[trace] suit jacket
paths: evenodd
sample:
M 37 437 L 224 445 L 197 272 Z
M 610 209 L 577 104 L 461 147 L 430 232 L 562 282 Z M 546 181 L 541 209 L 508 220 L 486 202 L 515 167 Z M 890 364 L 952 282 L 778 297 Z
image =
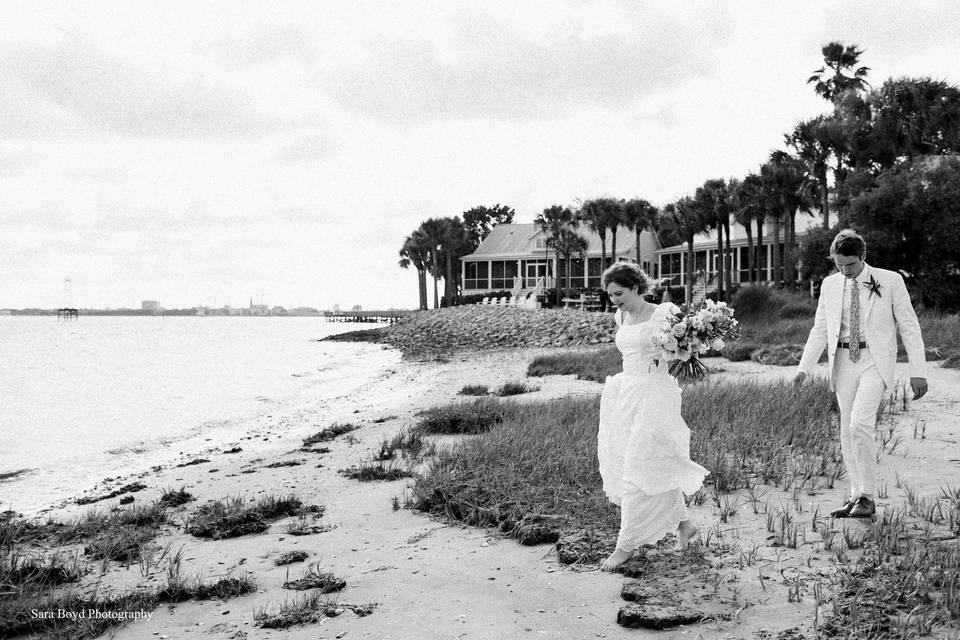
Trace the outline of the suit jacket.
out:
M 919 324 L 902 277 L 896 272 L 865 265 L 865 269 L 879 284 L 879 296 L 868 289 L 860 292 L 862 305 L 866 305 L 863 334 L 882 378 L 888 389 L 892 387 L 897 355 L 897 345 L 896 334 L 899 332 L 907 352 L 911 377 L 925 377 L 925 351 Z M 844 285 L 844 276 L 838 272 L 824 279 L 816 313 L 815 323 L 808 337 L 798 369 L 811 374 L 825 347 L 829 355 L 830 387 L 834 388 L 833 372 L 840 331 Z

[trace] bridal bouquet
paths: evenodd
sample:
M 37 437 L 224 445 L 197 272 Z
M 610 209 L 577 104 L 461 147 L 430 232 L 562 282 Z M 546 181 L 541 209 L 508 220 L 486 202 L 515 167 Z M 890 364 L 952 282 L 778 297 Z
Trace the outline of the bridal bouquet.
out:
M 725 347 L 725 339 L 730 340 L 739 337 L 739 325 L 734 316 L 734 310 L 723 302 L 719 303 L 706 299 L 699 310 L 684 312 L 678 309 L 676 313 L 667 315 L 659 331 L 652 334 L 651 339 L 652 346 L 660 351 L 660 358 L 670 362 L 668 373 L 681 380 L 702 379 L 708 373 L 707 367 L 700 361 L 699 356 L 711 350 L 720 351 Z

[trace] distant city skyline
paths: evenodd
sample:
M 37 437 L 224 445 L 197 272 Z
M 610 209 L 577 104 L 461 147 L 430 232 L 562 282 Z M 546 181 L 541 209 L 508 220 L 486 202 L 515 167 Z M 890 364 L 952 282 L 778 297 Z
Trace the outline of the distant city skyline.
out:
M 426 218 L 458 215 L 477 205 L 507 204 L 517 210 L 516 222 L 530 222 L 546 207 L 600 196 L 643 197 L 659 206 L 691 192 L 707 178 L 743 176 L 760 165 L 797 121 L 830 111 L 805 80 L 823 63 L 820 48 L 832 39 L 859 46 L 873 87 L 894 76 L 929 76 L 960 83 L 960 3 L 946 1 L 792 2 L 693 0 L 689 2 L 457 1 L 336 3 L 182 0 L 154 3 L 89 0 L 81 4 L 48 1 L 0 4 L 0 82 L 4 88 L 0 104 L 0 307 L 54 308 L 63 304 L 63 277 L 73 277 L 72 306 L 106 308 L 155 299 L 177 309 L 209 303 L 240 305 L 261 297 L 281 306 L 415 308 L 418 302 L 417 273 L 397 265 L 404 238 Z

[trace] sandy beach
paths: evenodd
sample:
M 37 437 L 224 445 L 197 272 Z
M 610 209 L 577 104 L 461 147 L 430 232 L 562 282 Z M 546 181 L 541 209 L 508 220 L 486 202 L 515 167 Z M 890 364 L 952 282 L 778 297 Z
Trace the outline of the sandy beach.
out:
M 357 482 L 337 472 L 371 458 L 381 442 L 414 425 L 418 410 L 458 400 L 457 391 L 467 384 L 497 385 L 523 379 L 530 360 L 550 349 L 509 349 L 455 353 L 443 361 L 401 361 L 358 393 L 338 397 L 295 415 L 275 415 L 270 454 L 225 453 L 230 447 L 202 453 L 207 463 L 161 469 L 110 481 L 97 488 L 99 494 L 138 479 L 148 487 L 134 494 L 136 505 L 159 499 L 162 490 L 184 487 L 198 499 L 182 507 L 182 514 L 211 499 L 293 493 L 307 504 L 323 505 L 322 532 L 299 537 L 285 533 L 288 519 L 273 523 L 268 532 L 215 541 L 202 540 L 166 525 L 156 542 L 183 554 L 183 574 L 211 580 L 249 572 L 257 580 L 258 592 L 230 599 L 160 605 L 148 619 L 132 622 L 115 632 L 119 639 L 204 637 L 209 638 L 596 638 L 645 637 L 655 632 L 624 628 L 616 623 L 624 585 L 634 580 L 588 567 L 572 568 L 559 563 L 553 545 L 526 547 L 486 531 L 432 518 L 410 510 L 392 508 L 394 497 L 402 501 L 406 482 Z M 722 614 L 710 621 L 657 633 L 662 638 L 774 638 L 791 627 L 810 633 L 816 607 L 810 585 L 833 566 L 820 534 L 806 530 L 804 542 L 794 549 L 772 546 L 762 512 L 755 515 L 744 500 L 737 514 L 722 524 L 716 506 L 709 500 L 691 510 L 694 520 L 713 542 L 702 560 L 718 584 L 709 587 Z M 904 444 L 882 459 L 881 474 L 890 488 L 880 507 L 903 501 L 903 490 L 894 487 L 898 476 L 920 493 L 937 492 L 945 480 L 956 476 L 960 451 L 960 434 L 954 417 L 960 407 L 960 371 L 942 369 L 935 363 L 930 365 L 931 394 L 895 418 Z M 255 627 L 254 612 L 272 610 L 299 594 L 281 587 L 285 581 L 299 577 L 311 563 L 344 579 L 348 585 L 335 598 L 346 605 L 375 604 L 373 614 L 361 617 L 349 610 L 314 624 L 273 631 Z M 98 583 L 107 591 L 163 584 L 166 561 L 158 558 L 154 565 L 118 567 L 114 562 L 103 577 L 86 576 L 84 586 Z M 602 385 L 568 376 L 528 379 L 541 390 L 515 397 L 517 401 L 598 394 Z M 772 379 L 792 376 L 794 368 L 710 359 L 716 375 Z M 360 428 L 325 444 L 329 453 L 300 451 L 301 439 L 333 423 L 350 421 Z M 842 500 L 844 481 L 835 487 L 800 499 L 798 519 L 807 519 L 818 504 L 820 515 Z M 640 582 L 663 589 L 693 589 L 683 575 L 645 576 Z M 286 566 L 273 564 L 281 553 L 297 550 L 310 554 L 306 561 Z M 771 487 L 764 497 L 768 505 L 787 505 L 792 497 Z M 47 514 L 61 520 L 90 509 L 72 504 Z M 791 601 L 791 576 L 804 578 L 800 601 Z M 925 425 L 925 438 L 913 438 L 914 425 Z M 96 503 L 100 509 L 117 505 L 115 498 Z M 751 549 L 755 559 L 745 567 L 741 558 Z

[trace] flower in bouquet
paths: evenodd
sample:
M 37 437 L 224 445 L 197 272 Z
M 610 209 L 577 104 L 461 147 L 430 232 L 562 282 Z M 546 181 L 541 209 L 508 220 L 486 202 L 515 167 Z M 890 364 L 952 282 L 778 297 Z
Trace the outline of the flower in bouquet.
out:
M 674 306 L 674 312 L 666 317 L 660 331 L 651 337 L 652 346 L 659 351 L 657 358 L 670 362 L 668 370 L 670 374 L 681 379 L 701 379 L 708 373 L 708 369 L 700 360 L 700 356 L 712 350 L 721 351 L 725 346 L 725 339 L 732 340 L 739 336 L 739 325 L 734 316 L 734 310 L 723 303 L 706 300 L 699 309 L 684 311 Z

